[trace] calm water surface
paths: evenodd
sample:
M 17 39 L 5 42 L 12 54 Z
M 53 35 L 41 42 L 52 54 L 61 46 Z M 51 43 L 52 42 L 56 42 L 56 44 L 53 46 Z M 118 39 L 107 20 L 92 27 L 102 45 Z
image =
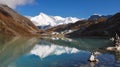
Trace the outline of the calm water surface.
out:
M 27 38 L 16 38 L 8 39 L 0 38 L 0 67 L 120 67 L 120 52 L 112 52 L 104 50 L 103 48 L 107 48 L 106 47 L 111 45 L 112 43 L 110 40 L 104 39 L 81 38 L 82 39 L 70 39 L 66 38 L 58 39 L 53 38 L 49 39 L 45 39 Z M 90 51 L 91 53 L 92 51 L 96 51 L 100 53 L 99 54 L 95 56 L 99 59 L 99 62 L 97 63 L 91 63 L 87 61 L 90 55 Z

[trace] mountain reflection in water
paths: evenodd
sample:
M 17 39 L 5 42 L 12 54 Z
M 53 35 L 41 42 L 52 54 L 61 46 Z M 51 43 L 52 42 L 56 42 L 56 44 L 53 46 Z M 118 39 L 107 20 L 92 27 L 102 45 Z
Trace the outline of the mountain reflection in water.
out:
M 38 44 L 29 52 L 32 54 L 34 54 L 40 56 L 40 58 L 44 58 L 51 55 L 60 55 L 65 53 L 70 54 L 79 52 L 79 50 L 75 48 L 73 48 L 65 47 L 53 44 L 49 45 L 43 45 L 45 44 L 42 45 Z
M 69 39 L 71 40 L 63 39 L 54 40 L 48 39 L 44 39 L 30 38 L 14 38 L 0 43 L 0 67 L 95 67 L 120 67 L 120 53 L 118 52 L 110 52 L 102 49 L 100 48 L 105 48 L 105 47 L 110 45 L 111 43 L 112 42 L 106 39 L 84 39 Z M 101 53 L 96 57 L 98 58 L 100 62 L 96 63 L 97 64 L 87 62 L 90 55 L 90 51 L 96 51 L 96 50 Z

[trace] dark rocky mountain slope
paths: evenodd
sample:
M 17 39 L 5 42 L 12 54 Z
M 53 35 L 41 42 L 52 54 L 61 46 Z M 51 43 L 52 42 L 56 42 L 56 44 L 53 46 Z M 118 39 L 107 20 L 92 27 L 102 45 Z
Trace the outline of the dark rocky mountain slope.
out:
M 6 5 L 0 4 L 0 34 L 7 36 L 26 36 L 30 35 L 28 36 L 33 35 L 38 35 L 37 31 L 38 33 L 39 31 L 39 29 L 28 19 L 20 15 L 12 9 L 10 8 Z
M 99 22 L 96 22 L 101 20 L 96 20 L 96 21 L 92 20 L 88 21 L 89 20 L 82 20 L 78 21 L 74 23 L 65 24 L 56 26 L 48 29 L 46 31 L 58 32 L 62 32 L 68 30 L 75 30 L 87 28 L 89 26 L 97 23 Z
M 107 20 L 100 23 L 94 24 L 86 28 L 85 30 L 81 31 L 80 29 L 76 31 L 69 34 L 67 34 L 71 37 L 77 37 L 90 36 L 96 36 L 103 37 L 101 36 L 106 37 L 111 37 L 115 35 L 115 33 L 118 33 L 120 36 L 120 13 L 118 13 L 109 18 Z
M 58 32 L 61 33 L 62 32 L 63 33 L 64 32 L 64 35 L 67 34 L 69 35 L 68 33 L 75 32 L 77 33 L 80 34 L 80 32 L 81 32 L 90 26 L 93 25 L 100 23 L 100 22 L 103 22 L 107 20 L 107 18 L 104 18 L 104 17 L 100 17 L 94 20 L 87 20 L 87 19 L 86 20 L 81 20 L 74 23 L 64 24 L 64 25 L 60 25 L 53 27 L 46 30 L 47 33 L 49 33 L 49 34 L 53 32 Z M 77 32 L 76 31 L 77 31 Z M 73 34 L 74 35 L 74 34 Z M 71 35 L 70 35 L 71 36 Z
M 100 18 L 105 18 L 107 19 L 113 16 L 111 15 L 92 15 L 87 19 L 90 20 L 96 20 Z

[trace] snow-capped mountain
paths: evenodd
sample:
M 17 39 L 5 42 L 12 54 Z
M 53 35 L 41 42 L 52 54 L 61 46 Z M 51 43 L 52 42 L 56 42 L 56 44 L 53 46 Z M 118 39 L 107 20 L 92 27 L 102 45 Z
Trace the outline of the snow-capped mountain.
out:
M 44 13 L 41 13 L 37 16 L 31 17 L 27 17 L 37 26 L 45 26 L 49 25 L 52 26 L 56 26 L 62 24 L 74 23 L 79 20 L 82 20 L 75 17 L 68 17 L 64 18 L 59 16 L 50 16 Z

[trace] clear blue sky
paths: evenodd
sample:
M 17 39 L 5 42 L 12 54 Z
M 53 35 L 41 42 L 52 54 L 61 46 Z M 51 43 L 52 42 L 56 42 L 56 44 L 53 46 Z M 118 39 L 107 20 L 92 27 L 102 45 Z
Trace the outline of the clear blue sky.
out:
M 20 13 L 20 14 L 29 16 L 33 16 L 37 15 L 41 12 L 45 13 L 49 15 L 58 15 L 64 17 L 70 16 L 75 17 L 82 18 L 86 18 L 93 14 L 100 14 L 104 15 L 115 14 L 115 13 L 120 11 L 120 0 L 36 0 L 36 3 L 22 6 L 18 6 L 15 10 Z

